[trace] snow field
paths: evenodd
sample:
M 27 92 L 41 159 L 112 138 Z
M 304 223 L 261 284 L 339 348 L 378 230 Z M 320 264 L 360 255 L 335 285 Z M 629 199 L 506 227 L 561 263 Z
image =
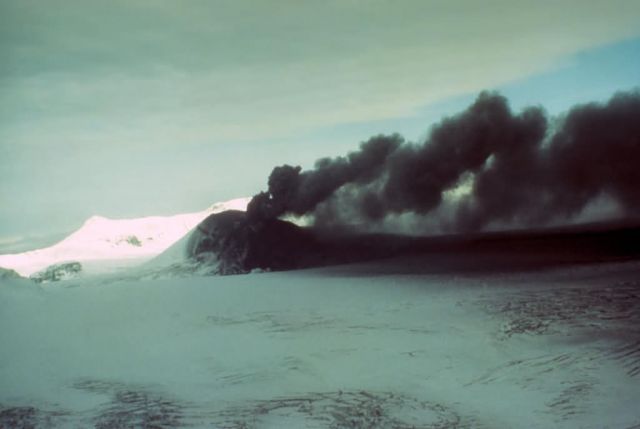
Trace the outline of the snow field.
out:
M 596 276 L 589 269 L 567 277 L 565 272 L 495 276 L 358 275 L 321 269 L 295 272 L 221 277 L 196 277 L 150 281 L 119 281 L 109 284 L 93 284 L 83 279 L 40 287 L 22 280 L 4 280 L 0 287 L 0 324 L 11 329 L 0 330 L 0 417 L 64 427 L 70 425 L 101 427 L 154 424 L 161 427 L 269 428 L 273 427 L 442 428 L 628 428 L 640 422 L 636 404 L 640 389 L 634 367 L 639 364 L 638 299 L 637 267 L 622 264 Z M 602 318 L 576 308 L 560 318 L 544 312 L 539 301 L 535 310 L 510 311 L 518 305 L 526 306 L 523 296 L 573 301 L 578 288 L 595 301 L 615 300 L 614 306 L 600 306 Z M 525 329 L 513 330 L 522 316 L 537 319 L 540 323 L 524 323 Z M 546 324 L 545 330 L 526 329 Z

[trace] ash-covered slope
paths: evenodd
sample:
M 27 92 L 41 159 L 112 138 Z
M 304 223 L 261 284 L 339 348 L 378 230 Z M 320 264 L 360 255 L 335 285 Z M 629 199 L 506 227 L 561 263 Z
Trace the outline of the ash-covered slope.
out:
M 218 214 L 211 215 L 198 225 L 191 234 L 187 246 L 187 256 L 202 262 L 213 262 L 217 264 L 217 273 L 222 274 L 246 273 L 254 269 L 288 270 L 319 265 L 323 259 L 323 248 L 312 231 L 282 220 L 272 219 L 259 222 L 251 222 L 244 211 L 229 210 Z
M 281 219 L 255 219 L 245 212 L 230 210 L 210 216 L 197 226 L 191 234 L 186 245 L 186 253 L 188 258 L 201 264 L 215 266 L 210 272 L 224 275 L 246 273 L 256 269 L 280 271 L 359 262 L 394 256 L 420 250 L 420 244 L 425 238 L 383 234 L 358 234 L 351 232 L 346 233 L 335 228 L 330 230 L 302 227 Z
M 588 263 L 614 261 L 640 258 L 640 226 L 636 224 L 597 224 L 531 231 L 501 232 L 430 237 L 415 237 L 402 235 L 357 233 L 346 231 L 304 228 L 279 219 L 256 219 L 240 211 L 225 211 L 208 217 L 194 229 L 185 245 L 187 258 L 202 265 L 213 267 L 209 272 L 220 274 L 239 274 L 258 269 L 278 271 L 367 261 L 402 256 L 407 270 L 425 272 L 462 271 L 508 271 L 574 263 Z

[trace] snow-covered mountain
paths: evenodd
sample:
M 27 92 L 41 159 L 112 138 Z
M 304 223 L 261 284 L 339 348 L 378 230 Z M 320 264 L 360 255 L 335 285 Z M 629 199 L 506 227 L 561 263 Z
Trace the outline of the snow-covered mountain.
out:
M 91 217 L 76 231 L 58 243 L 49 247 L 16 254 L 0 255 L 0 267 L 14 270 L 26 278 L 52 265 L 72 261 L 81 262 L 85 271 L 100 271 L 108 267 L 137 265 L 145 262 L 162 253 L 188 234 L 196 226 L 209 215 L 227 210 L 245 210 L 250 198 L 241 198 L 215 204 L 203 211 L 171 216 L 154 216 L 131 219 L 111 219 L 99 216 Z

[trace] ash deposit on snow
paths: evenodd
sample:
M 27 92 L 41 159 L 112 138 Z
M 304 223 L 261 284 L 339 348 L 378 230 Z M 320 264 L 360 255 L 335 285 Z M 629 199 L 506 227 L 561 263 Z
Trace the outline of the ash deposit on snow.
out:
M 191 234 L 187 246 L 188 256 L 202 263 L 216 263 L 218 274 L 230 274 L 245 273 L 257 268 L 279 270 L 302 268 L 313 265 L 313 258 L 317 257 L 318 245 L 315 236 L 309 231 L 288 222 L 277 219 L 266 219 L 258 223 L 252 222 L 244 212 L 231 210 L 210 216 L 198 225 Z
M 67 262 L 52 265 L 43 270 L 33 274 L 29 278 L 38 283 L 42 283 L 58 281 L 75 278 L 75 277 L 79 276 L 82 271 L 82 265 L 78 262 Z
M 640 223 L 598 223 L 568 227 L 534 230 L 444 235 L 428 237 L 358 232 L 350 229 L 342 230 L 334 228 L 303 227 L 278 219 L 256 219 L 242 211 L 226 211 L 208 217 L 191 232 L 184 248 L 188 263 L 174 266 L 174 274 L 182 271 L 209 274 L 242 274 L 254 271 L 281 271 L 324 266 L 357 263 L 376 260 L 383 266 L 388 259 L 403 258 L 403 271 L 416 273 L 459 272 L 504 272 L 527 269 L 539 269 L 563 265 L 632 260 L 640 257 Z

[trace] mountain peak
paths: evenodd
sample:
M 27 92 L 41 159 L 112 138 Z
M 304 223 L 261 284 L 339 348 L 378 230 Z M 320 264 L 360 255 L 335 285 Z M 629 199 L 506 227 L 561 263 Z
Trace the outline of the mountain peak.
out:
M 0 255 L 0 267 L 13 270 L 26 277 L 57 263 L 73 261 L 103 261 L 97 264 L 90 264 L 101 270 L 108 260 L 110 264 L 120 261 L 135 265 L 143 263 L 163 252 L 187 234 L 209 215 L 228 210 L 245 210 L 250 198 L 239 198 L 230 201 L 215 203 L 204 211 L 167 216 L 153 216 L 129 219 L 113 219 L 97 215 L 92 216 L 85 221 L 81 227 L 61 241 L 50 247 L 14 254 Z

